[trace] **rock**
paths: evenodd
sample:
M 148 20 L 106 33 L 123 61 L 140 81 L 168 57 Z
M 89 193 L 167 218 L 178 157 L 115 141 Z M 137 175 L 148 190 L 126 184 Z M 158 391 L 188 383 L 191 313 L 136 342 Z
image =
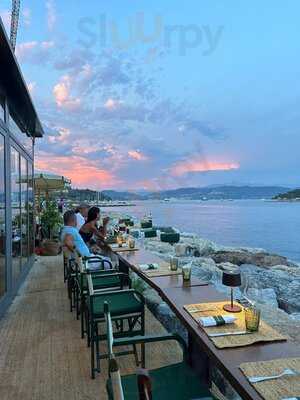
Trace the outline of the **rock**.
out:
M 143 294 L 146 299 L 147 303 L 151 305 L 151 307 L 157 307 L 162 303 L 162 299 L 161 298 L 155 290 L 149 287 L 145 290 L 144 290 Z
M 277 296 L 273 288 L 260 289 L 250 288 L 247 292 L 247 296 L 252 300 L 259 304 L 267 304 L 275 308 L 278 308 Z
M 178 257 L 186 256 L 187 246 L 188 245 L 184 244 L 180 243 L 182 244 L 175 244 L 174 248 L 175 252 L 175 255 Z
M 264 320 L 266 322 L 281 333 L 288 336 L 298 345 L 300 344 L 300 320 L 299 322 L 293 318 L 285 312 L 281 310 L 268 305 L 261 305 L 262 317 Z
M 160 322 L 161 322 L 168 332 L 172 333 L 176 333 L 179 334 L 187 343 L 187 337 L 188 337 L 186 329 L 183 326 L 167 304 L 163 302 L 158 307 L 155 312 L 155 315 Z
M 263 267 L 268 268 L 280 265 L 287 266 L 294 268 L 297 268 L 297 265 L 292 263 L 285 257 L 277 255 L 262 252 L 256 253 L 251 253 L 248 251 L 243 251 L 237 250 L 235 251 L 219 251 L 211 255 L 211 256 L 217 264 L 225 262 L 229 262 L 239 266 L 243 264 L 251 264 Z
M 300 322 L 300 313 L 294 313 L 290 314 L 290 317 L 295 320 Z
M 223 271 L 231 271 L 240 270 L 240 268 L 236 265 L 229 262 L 223 262 L 225 263 L 221 263 L 216 266 Z
M 294 274 L 290 274 L 289 269 L 286 270 L 281 268 L 279 269 L 274 268 L 270 269 L 261 268 L 254 265 L 241 265 L 242 277 L 243 279 L 243 275 L 247 277 L 249 288 L 264 289 L 271 288 L 275 291 L 279 307 L 287 312 L 292 313 L 300 311 L 300 276 Z

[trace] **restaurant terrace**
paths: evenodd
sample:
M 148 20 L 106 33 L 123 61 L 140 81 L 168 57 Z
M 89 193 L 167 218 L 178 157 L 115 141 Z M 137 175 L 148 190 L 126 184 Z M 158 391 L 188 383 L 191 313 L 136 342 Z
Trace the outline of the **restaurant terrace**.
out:
M 45 196 L 40 225 L 48 223 L 49 240 L 56 240 L 57 253 L 51 256 L 45 255 L 43 246 L 35 248 L 34 162 L 34 145 L 36 139 L 43 140 L 43 130 L 7 35 L 0 20 L 0 285 L 0 400 L 116 400 L 151 399 L 206 400 L 213 399 L 278 400 L 300 398 L 300 348 L 278 326 L 273 327 L 261 318 L 259 307 L 246 297 L 236 299 L 234 290 L 242 284 L 240 272 L 224 268 L 221 283 L 230 290 L 226 293 L 218 291 L 209 280 L 200 279 L 192 274 L 191 264 L 182 262 L 183 258 L 191 249 L 185 248 L 182 255 L 174 253 L 181 249 L 180 234 L 174 228 L 154 226 L 151 216 L 140 220 L 118 217 L 102 236 L 101 229 L 110 221 L 102 219 L 103 226 L 92 231 L 93 243 L 85 244 L 77 228 L 78 214 L 89 205 L 80 204 L 77 213 L 60 203 L 61 210 L 56 211 L 57 204 Z M 150 237 L 158 248 L 161 243 L 167 244 L 175 256 L 167 259 L 157 252 L 151 252 L 143 246 Z M 165 322 L 163 313 L 156 313 L 161 302 L 175 320 L 177 329 L 171 330 Z M 39 175 L 47 194 L 54 179 Z M 94 222 L 100 220 L 99 210 L 93 206 Z M 150 302 L 147 293 L 154 293 L 154 301 Z M 59 183 L 64 185 L 65 179 L 58 177 Z M 40 187 L 38 195 L 40 203 L 42 195 Z M 66 212 L 62 224 L 62 212 Z

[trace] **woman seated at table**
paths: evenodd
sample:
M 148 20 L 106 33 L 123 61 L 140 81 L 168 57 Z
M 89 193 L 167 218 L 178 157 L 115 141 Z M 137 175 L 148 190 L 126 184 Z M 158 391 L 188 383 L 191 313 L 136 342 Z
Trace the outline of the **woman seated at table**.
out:
M 103 219 L 103 226 L 99 228 L 97 226 L 100 219 L 100 209 L 97 207 L 91 207 L 88 212 L 87 219 L 80 229 L 80 233 L 83 239 L 86 243 L 89 243 L 93 237 L 94 235 L 96 239 L 97 239 L 104 242 L 107 231 L 107 225 L 109 221 L 109 218 L 107 217 Z

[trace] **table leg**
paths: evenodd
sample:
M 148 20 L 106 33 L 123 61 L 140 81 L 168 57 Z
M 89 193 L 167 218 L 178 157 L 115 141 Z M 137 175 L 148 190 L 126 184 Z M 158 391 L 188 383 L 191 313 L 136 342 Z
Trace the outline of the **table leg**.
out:
M 200 378 L 203 383 L 210 384 L 210 360 L 190 333 L 188 333 L 188 361 L 190 365 L 196 372 Z

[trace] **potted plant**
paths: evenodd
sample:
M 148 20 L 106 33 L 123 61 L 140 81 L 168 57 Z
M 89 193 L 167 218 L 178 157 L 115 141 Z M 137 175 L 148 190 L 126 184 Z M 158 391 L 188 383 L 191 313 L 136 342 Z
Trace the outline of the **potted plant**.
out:
M 41 226 L 43 233 L 44 237 L 43 246 L 44 249 L 43 254 L 46 255 L 53 256 L 58 254 L 60 250 L 60 244 L 58 240 L 58 236 L 59 230 L 62 224 L 62 219 L 61 215 L 58 210 L 56 203 L 52 201 L 47 201 L 45 208 L 42 213 L 41 218 Z

